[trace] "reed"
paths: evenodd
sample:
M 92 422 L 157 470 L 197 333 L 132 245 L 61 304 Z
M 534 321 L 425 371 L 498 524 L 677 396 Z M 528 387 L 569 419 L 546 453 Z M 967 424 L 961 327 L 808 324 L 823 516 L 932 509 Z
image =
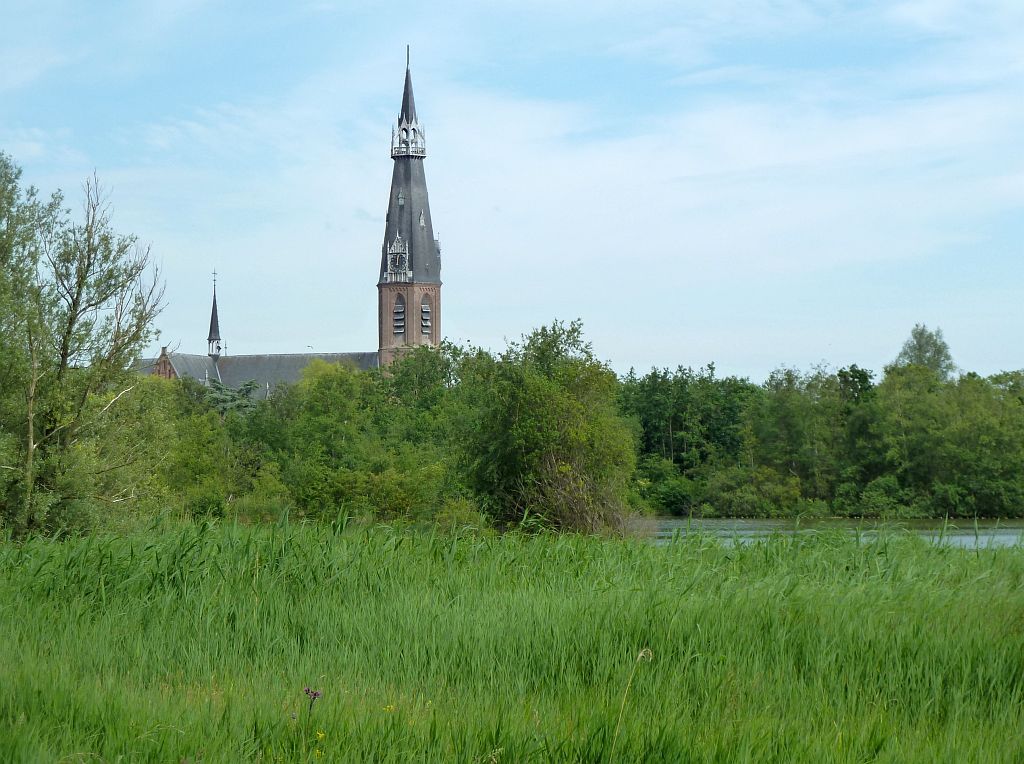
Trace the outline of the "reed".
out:
M 780 537 L 747 547 L 725 547 L 706 537 L 680 537 L 668 546 L 579 536 L 447 535 L 382 527 L 360 529 L 320 526 L 231 527 L 206 524 L 133 536 L 0 544 L 0 761 L 66 761 L 525 761 L 1008 761 L 1024 758 L 1024 549 L 968 550 L 934 547 L 912 537 L 888 535 L 868 544 L 843 536 Z

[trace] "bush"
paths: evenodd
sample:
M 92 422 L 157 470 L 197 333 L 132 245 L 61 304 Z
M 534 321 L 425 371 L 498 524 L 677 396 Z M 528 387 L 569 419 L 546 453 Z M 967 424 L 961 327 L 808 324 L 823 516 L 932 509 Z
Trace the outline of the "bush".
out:
M 799 511 L 802 499 L 799 479 L 792 476 L 785 478 L 769 467 L 759 467 L 749 469 L 738 465 L 714 471 L 710 476 L 704 491 L 704 502 L 714 508 L 715 514 L 730 517 L 762 517 L 795 516 Z
M 679 470 L 673 462 L 655 454 L 647 454 L 640 459 L 637 467 L 638 485 L 641 497 L 652 505 L 656 511 L 678 515 L 688 514 L 698 493 L 696 482 L 680 474 Z
M 906 496 L 894 475 L 885 475 L 870 482 L 861 493 L 859 504 L 859 513 L 865 517 L 885 517 L 890 518 L 900 516 L 903 512 L 906 502 Z
M 498 359 L 480 351 L 463 363 L 460 388 L 464 416 L 458 421 L 459 439 L 466 476 L 487 514 L 500 526 L 521 525 L 528 518 L 542 528 L 591 531 L 606 527 L 620 527 L 629 508 L 629 490 L 635 467 L 635 443 L 630 425 L 617 411 L 617 380 L 613 372 L 594 357 L 590 345 L 584 342 L 578 321 L 566 326 L 558 321 L 514 343 Z
M 222 487 L 216 479 L 208 478 L 189 487 L 183 493 L 183 507 L 187 514 L 193 517 L 223 517 L 225 512 L 226 498 Z

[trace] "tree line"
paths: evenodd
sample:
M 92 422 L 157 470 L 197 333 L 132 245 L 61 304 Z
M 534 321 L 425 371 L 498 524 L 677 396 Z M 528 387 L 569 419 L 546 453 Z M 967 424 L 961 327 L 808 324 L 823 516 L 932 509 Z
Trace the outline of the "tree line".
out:
M 897 359 L 885 368 L 878 381 L 872 372 L 854 365 L 839 369 L 775 370 L 761 386 L 736 377 L 717 377 L 713 365 L 701 369 L 653 370 L 642 378 L 630 373 L 621 384 L 622 411 L 640 421 L 639 483 L 645 496 L 660 510 L 673 513 L 730 516 L 790 516 L 803 514 L 872 517 L 1024 517 L 1024 371 L 1005 372 L 984 378 L 974 373 L 956 374 L 941 332 L 918 324 Z
M 238 388 L 138 376 L 132 364 L 151 339 L 162 304 L 161 280 L 137 240 L 112 230 L 108 205 L 94 178 L 87 182 L 81 219 L 64 209 L 60 194 L 44 200 L 20 183 L 20 171 L 8 157 L 0 153 L 0 521 L 12 533 L 77 531 L 143 522 L 164 513 L 273 519 L 286 515 L 337 521 L 352 518 L 581 530 L 618 528 L 633 511 L 738 516 L 1021 516 L 1024 512 L 1024 371 L 987 376 L 957 372 L 941 332 L 917 325 L 899 357 L 879 375 L 854 365 L 840 369 L 777 370 L 762 384 L 717 374 L 713 365 L 617 376 L 585 340 L 580 322 L 541 327 L 499 352 L 450 345 L 410 352 L 386 369 L 366 371 L 314 361 L 297 384 L 281 386 L 266 400 L 257 400 L 255 383 Z

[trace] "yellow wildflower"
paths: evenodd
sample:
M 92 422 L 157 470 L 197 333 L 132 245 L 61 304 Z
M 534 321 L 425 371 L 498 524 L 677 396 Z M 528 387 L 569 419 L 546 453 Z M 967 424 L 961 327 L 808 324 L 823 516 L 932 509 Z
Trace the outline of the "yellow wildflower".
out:
M 385 706 L 384 705 L 383 710 L 388 713 L 391 713 L 395 711 L 395 707 L 393 704 L 389 704 Z
M 325 736 L 325 732 L 322 730 L 318 730 L 316 733 L 316 737 L 318 741 L 320 741 L 324 740 Z

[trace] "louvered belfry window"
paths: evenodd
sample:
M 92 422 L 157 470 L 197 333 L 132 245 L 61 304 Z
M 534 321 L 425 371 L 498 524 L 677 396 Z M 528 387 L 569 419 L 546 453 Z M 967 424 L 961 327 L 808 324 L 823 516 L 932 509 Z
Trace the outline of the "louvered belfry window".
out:
M 403 296 L 397 295 L 393 311 L 393 330 L 394 334 L 399 335 L 404 334 L 405 328 L 405 302 Z
M 430 302 L 428 297 L 424 297 L 421 308 L 421 333 L 428 336 L 431 334 L 431 309 Z

